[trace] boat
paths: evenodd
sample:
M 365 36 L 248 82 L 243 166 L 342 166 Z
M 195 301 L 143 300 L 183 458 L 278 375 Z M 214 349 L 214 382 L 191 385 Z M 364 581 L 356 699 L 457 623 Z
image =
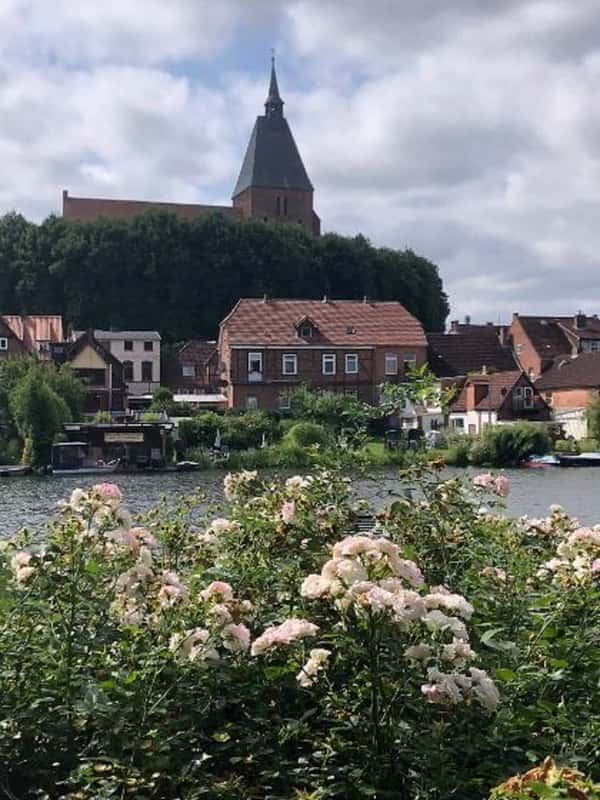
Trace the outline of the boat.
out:
M 32 471 L 30 465 L 0 465 L 0 477 L 7 477 L 20 476 L 25 475 Z
M 559 455 L 558 458 L 561 467 L 600 467 L 600 452 L 590 452 L 577 455 Z
M 181 472 L 188 472 L 197 471 L 201 468 L 201 464 L 197 462 L 193 461 L 182 461 L 176 463 L 176 471 Z
M 546 468 L 560 466 L 560 459 L 555 455 L 530 455 L 528 459 L 521 463 L 521 466 L 528 468 Z
M 87 454 L 88 446 L 86 442 L 62 442 L 52 445 L 52 460 L 50 469 L 53 475 L 59 476 L 70 475 L 82 475 L 111 474 L 117 471 L 121 460 L 116 459 L 107 463 L 100 460 L 90 459 Z

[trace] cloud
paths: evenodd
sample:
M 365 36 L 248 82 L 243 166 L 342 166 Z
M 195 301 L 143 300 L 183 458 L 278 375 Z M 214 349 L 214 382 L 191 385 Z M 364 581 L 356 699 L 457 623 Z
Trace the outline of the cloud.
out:
M 235 182 L 254 117 L 261 111 L 267 84 L 266 44 L 278 44 L 280 81 L 286 112 L 316 191 L 314 200 L 326 230 L 366 234 L 377 244 L 410 248 L 438 262 L 456 316 L 469 313 L 476 319 L 507 318 L 512 311 L 545 313 L 600 310 L 600 228 L 597 224 L 600 197 L 600 21 L 596 0 L 423 0 L 417 4 L 408 0 L 293 0 L 279 5 L 260 0 L 169 0 L 113 0 L 74 4 L 68 0 L 0 0 L 0 164 L 0 210 L 16 208 L 37 219 L 58 208 L 63 186 L 74 194 L 225 203 Z

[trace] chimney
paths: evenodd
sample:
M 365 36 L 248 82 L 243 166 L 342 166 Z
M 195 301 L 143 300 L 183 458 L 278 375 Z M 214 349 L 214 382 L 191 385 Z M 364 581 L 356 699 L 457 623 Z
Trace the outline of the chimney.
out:
M 323 296 L 322 303 L 327 304 L 329 301 L 328 297 L 326 294 Z
M 471 319 L 470 315 L 465 315 L 464 320 L 464 324 L 466 325 L 470 325 L 471 323 Z
M 481 373 L 483 375 L 487 375 L 487 367 L 485 364 L 482 366 Z
M 477 406 L 489 393 L 489 387 L 487 382 L 472 380 L 467 387 L 467 395 L 466 399 L 467 403 L 467 410 L 474 410 Z
M 265 293 L 263 296 L 262 302 L 265 304 L 268 304 L 269 300 L 269 298 L 267 294 Z
M 575 330 L 584 330 L 587 326 L 587 316 L 579 310 L 578 312 L 574 317 Z
M 368 303 L 368 299 L 366 295 L 364 295 L 363 298 L 363 304 L 367 304 Z
M 459 331 L 459 324 L 460 324 L 458 320 L 452 320 L 450 323 L 450 333 L 458 333 Z

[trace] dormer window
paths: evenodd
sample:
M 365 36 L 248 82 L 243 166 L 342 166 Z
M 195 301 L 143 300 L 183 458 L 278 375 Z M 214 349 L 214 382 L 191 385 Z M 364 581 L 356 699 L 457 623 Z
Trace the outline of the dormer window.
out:
M 298 337 L 305 339 L 313 337 L 317 331 L 316 327 L 310 318 L 304 317 L 298 321 L 295 325 Z
M 313 333 L 313 328 L 310 324 L 306 324 L 306 325 L 301 326 L 299 333 L 300 337 L 303 338 L 308 338 L 312 337 Z

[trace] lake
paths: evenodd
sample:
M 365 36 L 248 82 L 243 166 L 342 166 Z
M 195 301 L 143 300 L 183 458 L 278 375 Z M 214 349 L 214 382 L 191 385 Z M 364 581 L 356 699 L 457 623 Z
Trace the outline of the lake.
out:
M 516 517 L 525 513 L 531 516 L 543 516 L 551 504 L 558 503 L 587 524 L 600 523 L 600 468 L 572 468 L 568 469 L 506 470 L 511 482 L 511 493 L 507 501 L 506 513 Z M 45 477 L 28 476 L 19 478 L 0 478 L 0 538 L 6 538 L 24 526 L 39 532 L 56 509 L 58 501 L 68 497 L 73 488 L 80 486 L 84 487 L 102 480 L 101 476 Z M 203 489 L 209 503 L 220 503 L 223 499 L 222 488 L 223 472 L 198 472 L 197 473 L 131 474 L 112 476 L 123 492 L 126 506 L 132 511 L 141 512 L 157 505 L 165 494 L 169 498 Z M 371 479 L 357 478 L 355 485 L 355 495 L 371 500 L 375 506 L 381 507 L 403 492 L 395 470 L 390 469 Z M 447 469 L 449 476 L 463 471 Z

